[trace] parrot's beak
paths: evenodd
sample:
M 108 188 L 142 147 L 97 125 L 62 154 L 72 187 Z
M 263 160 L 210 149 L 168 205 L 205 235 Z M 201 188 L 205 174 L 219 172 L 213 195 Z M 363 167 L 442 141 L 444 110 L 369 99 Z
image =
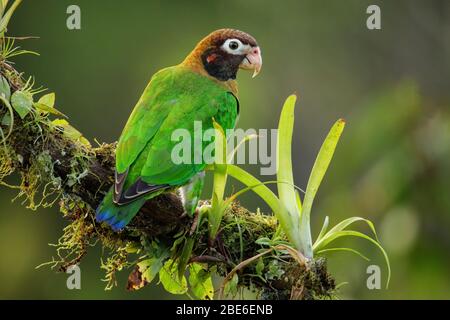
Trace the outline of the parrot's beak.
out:
M 262 62 L 261 51 L 259 47 L 252 47 L 250 52 L 246 55 L 240 66 L 241 69 L 249 70 L 253 70 L 253 78 L 257 76 L 260 72 L 262 66 Z

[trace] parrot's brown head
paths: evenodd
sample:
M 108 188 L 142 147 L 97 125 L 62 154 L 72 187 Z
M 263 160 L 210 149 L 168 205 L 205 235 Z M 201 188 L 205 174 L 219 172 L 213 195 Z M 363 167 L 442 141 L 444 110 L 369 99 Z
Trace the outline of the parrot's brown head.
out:
M 200 41 L 192 52 L 188 56 L 183 62 L 220 81 L 234 80 L 239 69 L 253 70 L 253 78 L 261 71 L 262 62 L 261 51 L 255 39 L 250 35 L 242 31 L 231 29 L 221 29 L 213 32 Z

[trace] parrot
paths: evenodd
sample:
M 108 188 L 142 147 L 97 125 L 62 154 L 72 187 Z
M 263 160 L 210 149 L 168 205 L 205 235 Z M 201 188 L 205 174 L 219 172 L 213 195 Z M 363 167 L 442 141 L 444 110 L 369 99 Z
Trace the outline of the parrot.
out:
M 211 33 L 201 40 L 182 62 L 177 65 L 161 69 L 152 76 L 130 115 L 119 138 L 115 154 L 116 159 L 113 185 L 98 207 L 95 214 L 97 222 L 109 225 L 114 232 L 119 232 L 125 228 L 148 200 L 166 192 L 178 190 L 186 214 L 194 215 L 203 187 L 205 162 L 175 164 L 171 157 L 171 152 L 177 142 L 170 139 L 175 129 L 184 129 L 193 134 L 195 121 L 200 121 L 203 129 L 213 128 L 215 120 L 224 130 L 234 128 L 239 114 L 238 90 L 236 76 L 239 69 L 253 71 L 253 78 L 260 72 L 262 65 L 261 51 L 255 39 L 247 33 L 234 29 L 220 29 Z M 202 142 L 202 148 L 206 147 L 206 142 Z

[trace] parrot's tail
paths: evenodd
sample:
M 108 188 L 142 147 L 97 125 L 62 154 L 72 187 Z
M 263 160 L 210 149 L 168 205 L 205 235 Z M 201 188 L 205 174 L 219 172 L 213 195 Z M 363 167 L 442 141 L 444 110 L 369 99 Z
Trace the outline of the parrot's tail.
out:
M 99 206 L 96 211 L 96 220 L 99 222 L 105 222 L 111 226 L 114 231 L 119 231 L 125 227 L 137 213 L 146 201 L 145 197 L 136 200 L 128 204 L 120 206 L 116 205 L 113 201 L 113 194 L 112 188 L 104 198 L 102 202 Z

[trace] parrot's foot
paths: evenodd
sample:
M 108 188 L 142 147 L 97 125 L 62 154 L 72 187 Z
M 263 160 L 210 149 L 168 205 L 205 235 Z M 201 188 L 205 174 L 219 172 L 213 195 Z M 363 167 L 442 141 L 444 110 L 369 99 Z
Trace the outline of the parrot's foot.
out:
M 204 172 L 200 172 L 190 179 L 188 183 L 181 187 L 177 189 L 177 193 L 182 203 L 185 213 L 181 216 L 185 217 L 187 215 L 192 218 L 197 208 L 200 201 L 200 197 L 203 187 L 204 178 L 205 174 Z
M 201 215 L 207 214 L 210 210 L 211 209 L 211 205 L 209 201 L 200 201 L 201 205 L 200 205 L 195 209 L 198 210 Z
M 192 236 L 195 232 L 200 222 L 202 217 L 210 211 L 211 206 L 207 201 L 203 201 L 202 204 L 195 209 L 194 214 L 193 222 L 191 226 L 189 235 Z

